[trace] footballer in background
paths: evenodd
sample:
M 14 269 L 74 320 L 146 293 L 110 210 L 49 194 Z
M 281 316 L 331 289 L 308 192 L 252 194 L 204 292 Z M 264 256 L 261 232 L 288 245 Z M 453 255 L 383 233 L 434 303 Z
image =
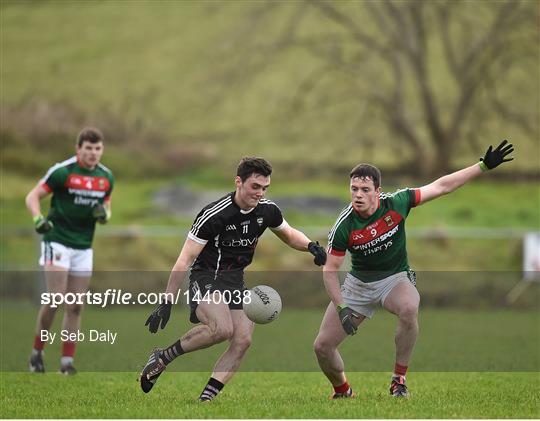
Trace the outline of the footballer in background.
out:
M 367 318 L 371 318 L 376 308 L 380 305 L 397 316 L 398 321 L 395 336 L 395 364 L 390 386 L 390 394 L 395 397 L 408 397 L 406 374 L 418 333 L 418 312 L 420 297 L 416 287 L 416 275 L 409 266 L 406 248 L 405 220 L 412 208 L 454 191 L 469 181 L 513 158 L 505 158 L 514 151 L 513 145 L 504 140 L 496 149 L 490 146 L 479 163 L 442 177 L 423 187 L 399 190 L 393 194 L 381 193 L 381 172 L 370 164 L 358 164 L 350 173 L 351 204 L 342 211 L 329 234 L 327 262 L 323 269 L 324 284 L 331 301 L 326 310 L 314 347 L 320 367 L 334 388 L 333 398 L 347 398 L 355 396 L 344 372 L 344 363 L 337 348 L 348 335 L 354 335 L 359 325 Z M 347 250 L 351 254 L 352 266 L 341 289 L 338 274 Z
M 96 222 L 105 224 L 111 216 L 111 196 L 114 182 L 113 173 L 100 162 L 104 149 L 104 136 L 97 128 L 84 128 L 78 135 L 76 145 L 76 155 L 51 167 L 46 174 L 26 196 L 26 205 L 33 219 L 36 232 L 43 235 L 39 263 L 44 268 L 45 280 L 48 293 L 84 293 L 88 290 L 93 264 L 93 255 L 92 244 Z M 44 342 L 40 333 L 49 331 L 54 319 L 57 308 L 45 303 L 40 309 L 38 314 L 33 348 L 29 364 L 30 372 L 45 373 L 43 357 Z M 82 304 L 65 304 L 62 329 L 71 334 L 80 328 Z M 73 362 L 77 342 L 63 341 L 59 372 L 69 375 L 76 373 Z M 40 201 L 52 194 L 49 213 L 46 217 L 42 215 Z

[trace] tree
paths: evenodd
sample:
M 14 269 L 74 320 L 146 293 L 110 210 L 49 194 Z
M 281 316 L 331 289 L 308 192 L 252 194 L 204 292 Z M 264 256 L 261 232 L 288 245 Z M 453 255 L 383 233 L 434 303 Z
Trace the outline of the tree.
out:
M 345 2 L 313 0 L 293 3 L 270 2 L 256 4 L 233 39 L 238 54 L 231 59 L 233 66 L 223 75 L 228 84 L 246 84 L 262 72 L 282 54 L 293 49 L 304 49 L 318 60 L 298 83 L 289 110 L 297 117 L 309 108 L 309 98 L 315 95 L 330 97 L 330 102 L 340 100 L 347 96 L 357 100 L 357 120 L 350 120 L 350 128 L 360 128 L 373 123 L 374 117 L 382 119 L 388 136 L 398 139 L 409 154 L 405 166 L 417 169 L 424 175 L 446 173 L 452 169 L 454 153 L 472 145 L 476 153 L 486 142 L 486 134 L 497 137 L 488 139 L 493 143 L 506 136 L 519 134 L 536 143 L 538 137 L 537 105 L 538 95 L 538 33 L 536 25 L 537 11 L 535 1 L 460 1 L 456 0 L 396 1 L 390 0 Z M 334 82 L 347 85 L 348 89 L 332 96 L 327 78 L 331 72 Z M 278 19 L 283 24 L 279 31 L 261 29 Z M 369 143 L 369 139 L 360 137 L 360 142 Z

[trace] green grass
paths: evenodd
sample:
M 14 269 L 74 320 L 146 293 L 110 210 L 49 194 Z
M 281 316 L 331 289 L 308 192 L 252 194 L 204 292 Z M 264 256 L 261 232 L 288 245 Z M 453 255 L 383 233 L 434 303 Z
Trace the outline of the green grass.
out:
M 321 373 L 239 373 L 224 390 L 217 400 L 209 404 L 195 402 L 208 377 L 208 373 L 164 373 L 152 393 L 145 395 L 139 390 L 133 373 L 84 373 L 68 378 L 55 374 L 35 375 L 24 373 L 3 373 L 2 378 L 2 392 L 1 405 L 3 418 L 244 418 L 481 418 L 538 418 L 540 413 L 537 389 L 540 384 L 538 373 L 415 373 L 409 376 L 409 386 L 413 396 L 405 402 L 392 399 L 387 393 L 389 373 L 349 373 L 349 379 L 359 394 L 358 399 L 331 401 L 327 399 L 331 390 Z
M 171 365 L 150 394 L 144 395 L 135 379 L 151 348 L 174 342 L 188 327 L 186 311 L 176 308 L 166 329 L 155 335 L 149 334 L 142 324 L 151 308 L 134 306 L 102 309 L 88 307 L 84 313 L 82 331 L 110 329 L 119 333 L 115 345 L 85 342 L 78 345 L 76 360 L 80 373 L 73 378 L 57 375 L 59 343 L 46 346 L 45 362 L 47 371 L 45 375 L 25 373 L 37 308 L 24 303 L 2 302 L 2 338 L 0 384 L 0 417 L 8 418 L 539 418 L 540 400 L 537 390 L 540 386 L 539 359 L 538 311 L 504 311 L 422 310 L 420 316 L 421 331 L 407 380 L 413 397 L 407 401 L 395 401 L 387 395 L 390 371 L 393 365 L 395 317 L 380 310 L 372 320 L 363 324 L 355 337 L 347 339 L 340 349 L 348 370 L 348 379 L 359 394 L 358 399 L 334 402 L 327 399 L 332 389 L 318 369 L 311 346 L 322 316 L 322 309 L 307 311 L 294 310 L 286 305 L 279 319 L 269 325 L 257 327 L 252 344 L 240 371 L 227 386 L 220 397 L 210 405 L 199 405 L 196 400 L 210 373 L 212 365 L 224 348 L 223 344 L 183 356 Z M 53 331 L 60 330 L 58 316 Z
M 422 309 L 420 313 L 420 335 L 411 364 L 415 372 L 491 371 L 506 372 L 540 371 L 540 335 L 537 328 L 540 322 L 540 314 L 537 309 L 524 311 L 506 310 Z M 177 305 L 174 310 L 167 328 L 156 335 L 149 334 L 143 325 L 153 306 L 119 306 L 102 309 L 95 306 L 86 306 L 81 331 L 87 335 L 77 351 L 78 368 L 83 371 L 117 371 L 136 372 L 145 360 L 150 349 L 174 343 L 182 333 L 193 326 L 188 323 L 185 305 Z M 253 344 L 242 366 L 242 371 L 293 371 L 314 372 L 318 370 L 312 347 L 328 299 L 314 309 L 296 310 L 292 298 L 283 293 L 284 310 L 277 321 L 267 326 L 258 326 L 255 331 Z M 356 336 L 344 342 L 341 351 L 350 371 L 384 371 L 393 368 L 395 317 L 381 309 L 371 320 L 364 323 Z M 19 302 L 2 305 L 2 323 L 1 366 L 3 371 L 25 371 L 38 308 Z M 219 354 L 225 349 L 225 343 L 187 355 L 168 371 L 208 371 Z M 87 332 L 91 329 L 118 333 L 115 344 L 90 342 Z M 46 365 L 49 370 L 56 370 L 60 354 L 60 342 L 57 334 L 56 342 L 46 348 Z M 52 332 L 61 331 L 61 314 L 55 321 Z

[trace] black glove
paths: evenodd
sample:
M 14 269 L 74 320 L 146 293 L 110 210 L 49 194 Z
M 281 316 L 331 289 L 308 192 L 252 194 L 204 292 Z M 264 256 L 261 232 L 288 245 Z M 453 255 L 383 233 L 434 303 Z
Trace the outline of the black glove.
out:
M 318 240 L 317 242 L 310 242 L 308 245 L 308 250 L 314 257 L 314 263 L 318 266 L 322 266 L 326 263 L 327 257 L 327 255 L 325 249 L 319 245 L 319 244 Z
M 513 158 L 503 159 L 508 155 L 514 151 L 513 144 L 508 144 L 507 146 L 508 141 L 504 139 L 495 150 L 492 150 L 492 146 L 490 145 L 483 158 L 480 158 L 480 166 L 484 171 L 493 169 L 503 163 L 513 160 Z
M 92 215 L 98 222 L 103 224 L 107 222 L 108 220 L 108 213 L 104 205 L 99 203 L 98 203 L 92 207 Z
M 156 333 L 161 321 L 161 329 L 164 329 L 170 317 L 171 310 L 172 304 L 167 302 L 159 305 L 151 314 L 146 321 L 145 326 L 148 326 L 151 333 Z
M 41 215 L 39 215 L 33 218 L 34 222 L 35 229 L 38 234 L 44 234 L 52 230 L 53 228 L 53 223 Z
M 337 309 L 340 321 L 345 332 L 349 335 L 353 335 L 356 333 L 357 329 L 353 322 L 353 318 L 359 318 L 360 316 L 359 314 L 346 305 L 338 305 Z

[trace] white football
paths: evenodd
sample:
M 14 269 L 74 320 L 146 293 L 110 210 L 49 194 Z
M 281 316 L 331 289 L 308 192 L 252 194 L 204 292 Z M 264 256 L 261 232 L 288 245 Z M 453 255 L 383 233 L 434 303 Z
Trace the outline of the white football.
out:
M 277 291 L 270 287 L 265 285 L 260 285 L 250 289 L 249 299 L 245 299 L 243 305 L 243 309 L 247 317 L 252 321 L 258 324 L 266 324 L 271 322 L 277 318 L 281 312 L 282 306 L 281 298 Z

